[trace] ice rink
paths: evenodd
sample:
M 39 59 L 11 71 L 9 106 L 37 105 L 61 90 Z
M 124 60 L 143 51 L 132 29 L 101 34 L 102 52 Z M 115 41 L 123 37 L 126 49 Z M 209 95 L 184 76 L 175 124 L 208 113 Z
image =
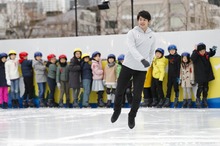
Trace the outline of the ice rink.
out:
M 0 146 L 64 146 L 74 146 L 78 145 L 82 146 L 93 146 L 97 145 L 102 146 L 220 146 L 220 109 L 164 109 L 140 108 L 139 112 L 136 118 L 136 127 L 131 130 L 128 128 L 127 121 L 129 109 L 123 109 L 122 113 L 117 122 L 113 124 L 110 122 L 110 118 L 113 111 L 112 109 L 98 108 L 100 109 L 59 109 L 55 108 L 53 109 L 45 108 L 35 109 L 28 108 L 30 109 L 12 109 L 4 110 L 0 109 Z

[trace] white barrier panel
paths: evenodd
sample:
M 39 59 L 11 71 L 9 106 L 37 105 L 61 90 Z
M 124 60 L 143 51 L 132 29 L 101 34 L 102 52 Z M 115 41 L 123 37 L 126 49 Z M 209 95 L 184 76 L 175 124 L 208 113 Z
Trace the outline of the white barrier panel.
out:
M 92 54 L 95 51 L 100 51 L 102 54 L 102 58 L 105 58 L 108 54 L 113 53 L 117 56 L 122 53 L 126 53 L 127 49 L 126 42 L 126 35 L 110 35 L 106 36 L 95 36 L 77 37 L 55 38 L 28 39 L 12 40 L 0 40 L 0 52 L 9 52 L 9 50 L 14 49 L 18 53 L 22 51 L 27 51 L 29 54 L 29 58 L 33 58 L 34 52 L 38 51 L 42 51 L 45 60 L 48 54 L 53 53 L 58 56 L 61 54 L 66 54 L 70 60 L 72 56 L 74 48 L 81 48 L 84 53 L 88 53 Z M 203 30 L 201 31 L 195 31 L 173 32 L 166 32 L 154 33 L 157 39 L 156 48 L 160 47 L 166 50 L 165 54 L 168 54 L 167 49 L 168 44 L 177 44 L 179 55 L 183 52 L 188 51 L 190 54 L 194 48 L 195 44 L 202 42 L 206 44 L 208 49 L 214 45 L 220 47 L 220 30 Z M 220 51 L 217 51 L 216 56 L 220 56 Z

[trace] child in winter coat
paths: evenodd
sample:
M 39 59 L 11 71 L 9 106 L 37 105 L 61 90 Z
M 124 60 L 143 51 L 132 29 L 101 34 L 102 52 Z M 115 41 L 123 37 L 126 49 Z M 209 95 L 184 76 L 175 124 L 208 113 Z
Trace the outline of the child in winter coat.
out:
M 122 103 L 122 107 L 125 106 L 126 100 L 129 105 L 133 104 L 132 103 L 133 96 L 132 93 L 132 78 L 131 78 L 127 85 L 123 98 Z M 118 78 L 122 68 L 122 64 L 124 60 L 125 55 L 123 54 L 122 54 L 118 56 L 118 60 L 117 71 L 117 78 Z
M 0 108 L 6 108 L 4 109 L 8 108 L 8 89 L 6 77 L 5 72 L 5 63 L 7 60 L 8 55 L 5 53 L 1 53 L 0 56 Z
M 103 80 L 105 84 L 106 88 L 107 98 L 107 105 L 106 105 L 108 108 L 111 107 L 111 103 L 114 102 L 115 94 L 116 85 L 117 79 L 117 64 L 115 63 L 116 59 L 115 55 L 113 54 L 109 54 L 107 58 L 107 65 L 105 67 L 104 72 L 104 76 Z
M 91 67 L 93 76 L 92 89 L 92 91 L 96 91 L 98 95 L 98 106 L 101 107 L 105 106 L 104 102 L 103 101 L 104 86 L 103 83 L 103 75 L 102 62 L 100 56 L 101 58 L 101 53 L 97 51 L 92 54 L 92 63 Z
M 198 87 L 196 95 L 196 104 L 197 108 L 201 108 L 201 99 L 200 97 L 202 92 L 203 97 L 202 102 L 202 103 L 204 107 L 208 107 L 207 99 L 208 93 L 208 89 L 209 89 L 208 85 L 209 81 L 210 81 L 214 80 L 214 76 L 210 60 L 210 57 L 214 56 L 216 52 L 217 47 L 215 46 L 211 47 L 209 52 L 206 51 L 206 45 L 203 43 L 199 43 L 197 46 L 197 47 L 193 52 L 191 56 L 191 58 L 194 64 L 194 68 L 195 78 L 196 83 L 198 83 Z
M 7 83 L 10 87 L 11 85 L 10 91 L 12 99 L 12 107 L 16 108 L 19 107 L 19 95 L 20 97 L 19 92 L 19 73 L 18 69 L 19 63 L 17 59 L 16 58 L 16 52 L 13 50 L 12 49 L 9 53 L 9 59 L 5 64 L 5 71 Z
M 152 63 L 152 78 L 151 91 L 153 99 L 152 107 L 157 106 L 159 108 L 161 108 L 163 106 L 164 100 L 164 94 L 162 85 L 165 74 L 166 60 L 164 56 L 164 50 L 161 48 L 157 48 L 155 52 L 155 56 Z M 159 100 L 159 104 L 158 102 Z
M 23 52 L 19 53 L 19 58 L 20 56 L 19 62 L 21 65 L 21 69 L 23 77 L 24 82 L 25 90 L 23 97 L 23 107 L 27 108 L 28 106 L 32 107 L 34 106 L 33 101 L 34 92 L 33 79 L 33 75 L 32 60 L 28 60 L 27 57 L 28 57 L 28 53 L 26 52 Z
M 69 107 L 70 100 L 69 89 L 69 72 L 68 68 L 67 59 L 66 55 L 63 55 L 63 54 L 59 56 L 59 66 L 57 67 L 56 78 L 57 85 L 60 90 L 59 107 L 63 107 L 63 96 L 65 92 L 66 98 L 66 106 Z
M 92 76 L 92 74 L 91 65 L 89 64 L 90 58 L 89 54 L 83 54 L 82 57 L 81 67 L 82 71 L 82 82 L 84 91 L 83 94 L 82 106 L 86 108 L 89 107 L 89 98 L 91 90 Z
M 73 96 L 74 100 L 73 107 L 79 107 L 78 102 L 78 97 L 80 92 L 81 76 L 81 68 L 80 64 L 82 52 L 80 48 L 76 48 L 74 51 L 73 55 L 74 55 L 70 62 L 69 69 L 69 84 L 71 89 L 72 87 L 73 91 Z
M 46 66 L 48 69 L 47 80 L 49 87 L 50 90 L 49 97 L 47 105 L 50 107 L 54 107 L 54 101 L 55 101 L 54 97 L 56 86 L 56 73 L 57 69 L 56 62 L 56 58 L 55 54 L 49 54 L 47 57 L 48 61 L 46 65 Z
M 170 101 L 172 86 L 174 87 L 175 94 L 174 107 L 178 107 L 179 89 L 179 78 L 180 72 L 181 56 L 177 53 L 177 49 L 176 45 L 169 45 L 168 48 L 169 55 L 165 56 L 168 60 L 168 76 L 167 91 L 165 103 L 164 102 L 163 107 L 170 107 Z
M 190 59 L 190 54 L 187 52 L 185 52 L 181 54 L 182 61 L 181 65 L 180 74 L 180 83 L 183 89 L 183 96 L 184 98 L 182 107 L 185 108 L 187 107 L 190 108 L 192 107 L 192 99 L 191 95 L 192 85 L 194 85 L 194 69 L 193 64 Z
M 37 84 L 38 84 L 39 98 L 40 102 L 40 106 L 42 107 L 46 106 L 45 101 L 44 92 L 45 94 L 45 89 L 47 78 L 46 67 L 44 65 L 44 61 L 42 59 L 42 53 L 40 52 L 35 52 L 34 55 L 35 60 L 33 60 L 33 65 L 32 63 L 35 72 L 35 76 Z

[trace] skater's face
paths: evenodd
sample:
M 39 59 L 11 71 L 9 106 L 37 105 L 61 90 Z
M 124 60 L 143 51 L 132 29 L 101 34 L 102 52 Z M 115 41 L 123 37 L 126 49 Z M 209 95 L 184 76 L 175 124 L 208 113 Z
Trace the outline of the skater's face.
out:
M 40 61 L 41 59 L 42 61 L 42 57 L 40 56 L 36 56 L 36 60 Z
M 14 60 L 16 58 L 16 54 L 11 54 L 10 57 L 11 60 Z
M 140 16 L 138 20 L 138 23 L 139 27 L 145 31 L 146 31 L 149 25 L 150 21 L 147 20 L 149 19 L 146 19 Z
M 93 58 L 97 61 L 101 60 L 100 59 L 100 56 L 98 55 L 97 55 Z
M 84 57 L 84 62 L 89 62 L 90 58 L 88 57 Z
M 183 56 L 182 60 L 185 64 L 186 62 L 187 64 L 188 60 L 186 56 Z
M 202 55 L 204 55 L 206 51 L 207 50 L 201 50 L 198 52 Z
M 114 62 L 114 58 L 109 58 L 108 61 L 109 63 L 113 63 Z
M 81 59 L 81 52 L 75 52 L 75 57 L 79 59 L 80 57 Z
M 171 51 L 170 49 L 170 54 L 173 55 L 176 53 L 176 50 L 172 49 Z
M 66 61 L 66 59 L 65 58 L 61 58 L 60 61 L 61 63 L 65 63 Z
M 1 60 L 2 62 L 6 62 L 7 60 L 6 56 L 5 58 L 4 56 Z
M 55 57 L 53 58 L 49 61 L 53 64 L 57 63 L 56 62 L 56 58 Z
M 161 58 L 162 56 L 162 54 L 160 52 L 156 52 L 155 54 L 156 58 Z

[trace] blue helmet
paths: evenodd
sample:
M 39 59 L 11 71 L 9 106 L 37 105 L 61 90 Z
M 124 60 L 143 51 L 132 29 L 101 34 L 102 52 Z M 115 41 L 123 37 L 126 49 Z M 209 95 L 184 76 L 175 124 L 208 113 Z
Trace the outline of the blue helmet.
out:
M 109 54 L 107 58 L 107 59 L 112 58 L 115 60 L 116 58 L 114 54 Z
M 97 51 L 96 51 L 92 54 L 92 58 L 93 58 L 97 55 L 101 56 L 101 53 Z
M 5 53 L 1 53 L 0 55 L 0 59 L 2 59 L 4 57 L 8 58 L 7 57 L 9 56 Z
M 158 52 L 160 52 L 163 56 L 164 54 L 164 50 L 161 48 L 157 48 L 155 52 L 155 53 Z
M 190 53 L 186 52 L 184 52 L 181 54 L 182 57 L 187 56 L 185 57 L 190 57 Z
M 41 56 L 42 57 L 43 56 L 41 52 L 35 52 L 34 55 L 34 57 Z
M 176 50 L 177 52 L 177 48 L 176 45 L 171 44 L 171 45 L 168 46 L 168 51 L 172 50 Z
M 124 60 L 125 55 L 123 54 L 122 54 L 118 56 L 118 61 L 120 61 Z

